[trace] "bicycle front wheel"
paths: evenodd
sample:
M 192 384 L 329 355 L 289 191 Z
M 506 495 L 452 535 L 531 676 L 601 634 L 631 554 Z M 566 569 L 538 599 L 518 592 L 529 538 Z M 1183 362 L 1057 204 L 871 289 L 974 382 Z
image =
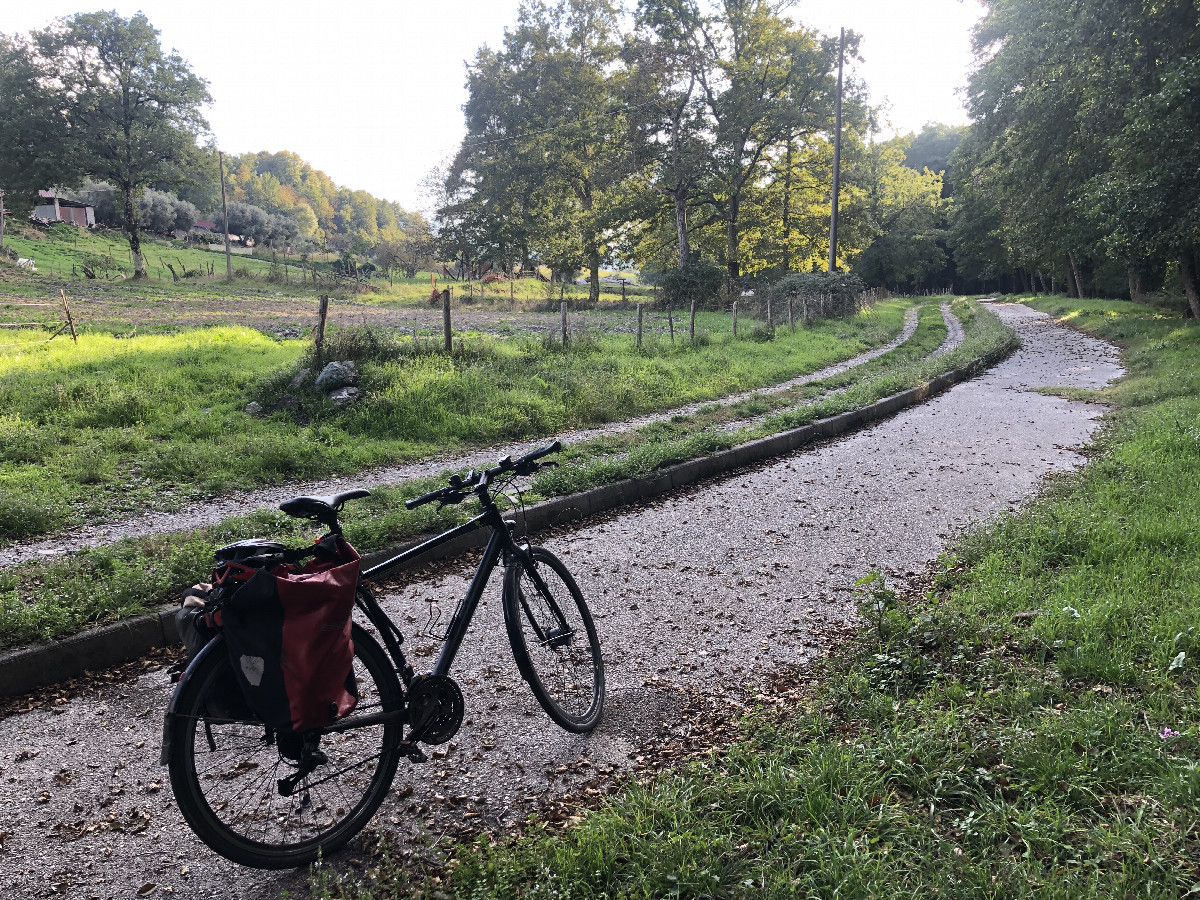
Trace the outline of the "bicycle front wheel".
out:
M 403 725 L 370 725 L 322 735 L 319 748 L 328 760 L 303 778 L 287 797 L 277 784 L 297 771 L 297 763 L 281 754 L 274 735 L 244 704 L 224 648 L 217 647 L 202 660 L 177 703 L 169 768 L 172 787 L 181 813 L 198 837 L 219 854 L 243 865 L 270 870 L 303 866 L 342 847 L 367 824 L 385 798 L 398 764 Z M 353 670 L 360 699 L 353 713 L 338 724 L 352 724 L 355 718 L 403 708 L 402 689 L 388 657 L 373 638 L 356 624 L 353 628 L 354 657 Z
M 563 563 L 546 548 L 534 547 L 529 550 L 530 562 L 515 556 L 506 573 L 503 606 L 508 635 L 520 673 L 549 717 L 567 731 L 579 733 L 591 731 L 600 722 L 605 692 L 604 670 L 598 638 L 591 614 L 576 582 Z

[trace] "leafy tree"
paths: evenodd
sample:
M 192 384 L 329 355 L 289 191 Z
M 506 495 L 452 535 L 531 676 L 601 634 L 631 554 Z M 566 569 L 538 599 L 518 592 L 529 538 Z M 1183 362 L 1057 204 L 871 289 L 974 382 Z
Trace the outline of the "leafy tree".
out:
M 700 10 L 695 0 L 641 0 L 638 7 L 637 30 L 628 40 L 622 53 L 629 75 L 624 89 L 630 140 L 638 179 L 668 202 L 674 221 L 679 270 L 687 270 L 691 256 L 689 229 L 689 204 L 699 184 L 703 181 L 712 150 L 706 138 L 707 126 L 698 83 L 704 63 Z
M 977 260 L 1003 255 L 1028 287 L 1033 278 L 1020 270 L 1063 270 L 1074 294 L 1102 285 L 1113 261 L 1127 268 L 1131 293 L 1166 258 L 1175 258 L 1194 312 L 1200 316 L 1200 287 L 1196 283 L 1198 232 L 1195 212 L 1200 201 L 1200 155 L 1195 138 L 1200 80 L 1194 62 L 1200 53 L 1200 15 L 1193 0 L 992 0 L 974 38 L 979 65 L 970 82 L 970 108 L 976 121 L 970 140 L 954 155 L 963 162 L 955 220 L 956 242 Z
M 708 64 L 701 70 L 699 82 L 715 140 L 708 198 L 724 223 L 726 272 L 731 286 L 736 285 L 741 274 L 740 236 L 742 203 L 769 161 L 772 150 L 793 139 L 797 133 L 812 134 L 831 127 L 836 83 L 837 40 L 822 37 L 778 15 L 777 4 L 762 0 L 722 0 L 714 16 L 702 20 L 700 27 Z M 846 39 L 851 56 L 856 52 L 857 38 L 851 33 Z
M 82 168 L 75 154 L 71 136 L 71 124 L 63 114 L 50 86 L 50 71 L 45 68 L 32 41 L 0 34 L 0 148 L 0 187 L 6 191 L 5 206 L 25 214 L 36 204 L 37 190 L 56 186 L 73 187 L 82 180 Z
M 905 165 L 905 152 L 910 144 L 910 138 L 899 138 L 871 146 L 867 155 L 871 172 L 856 213 L 862 219 L 869 234 L 869 243 L 854 262 L 853 272 L 868 283 L 885 285 L 899 289 L 914 289 L 927 286 L 944 272 L 948 258 L 944 248 L 947 237 L 945 226 L 945 208 L 942 198 L 942 177 L 924 168 L 919 172 Z
M 918 172 L 928 169 L 933 173 L 943 175 L 943 196 L 953 196 L 954 188 L 951 161 L 951 157 L 970 129 L 966 126 L 950 126 L 940 123 L 927 123 L 920 132 L 911 137 L 909 146 L 905 153 L 904 165 Z
M 125 20 L 113 12 L 77 14 L 33 35 L 38 67 L 45 77 L 53 77 L 55 107 L 63 110 L 71 135 L 69 151 L 85 174 L 112 184 L 123 194 L 124 217 L 136 278 L 147 274 L 141 251 L 137 196 L 147 185 L 176 179 L 196 152 L 196 136 L 208 128 L 199 108 L 210 99 L 205 82 L 195 75 L 177 52 L 163 53 L 156 31 L 142 13 Z
M 1200 319 L 1200 142 L 1200 15 L 1192 2 L 1141 3 L 1140 15 L 1126 14 L 1125 31 L 1118 36 L 1136 49 L 1133 59 L 1143 82 L 1142 93 L 1126 106 L 1124 127 L 1113 139 L 1113 163 L 1110 171 L 1096 181 L 1094 193 L 1100 219 L 1108 227 L 1108 246 L 1130 263 L 1130 290 L 1136 300 L 1139 285 L 1155 259 L 1175 259 L 1193 318 Z
M 173 194 L 147 189 L 137 198 L 138 216 L 139 221 L 146 230 L 163 234 L 169 234 L 176 230 L 190 230 L 199 216 L 198 211 L 190 202 L 181 200 Z
M 506 33 L 502 50 L 481 49 L 468 73 L 467 134 L 447 175 L 446 198 L 438 213 L 445 244 L 467 261 L 469 257 L 544 262 L 561 275 L 585 263 L 591 274 L 591 297 L 598 298 L 598 270 L 605 252 L 604 235 L 613 224 L 611 190 L 620 182 L 627 156 L 621 149 L 622 122 L 613 104 L 613 69 L 617 59 L 618 10 L 609 0 L 565 0 L 553 6 L 536 0 L 522 4 L 517 25 Z

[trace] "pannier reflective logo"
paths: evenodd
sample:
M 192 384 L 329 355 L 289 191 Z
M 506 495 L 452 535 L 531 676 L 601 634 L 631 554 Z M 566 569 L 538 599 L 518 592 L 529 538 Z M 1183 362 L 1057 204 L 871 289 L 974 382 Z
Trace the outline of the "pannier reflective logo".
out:
M 256 687 L 260 685 L 265 668 L 265 663 L 262 657 L 243 655 L 239 659 L 240 666 L 248 682 L 252 685 Z

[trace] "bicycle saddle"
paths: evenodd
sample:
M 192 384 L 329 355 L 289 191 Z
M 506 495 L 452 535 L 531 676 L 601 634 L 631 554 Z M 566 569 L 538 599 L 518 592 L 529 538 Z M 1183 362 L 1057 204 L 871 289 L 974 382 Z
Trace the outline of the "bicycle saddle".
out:
M 279 509 L 289 516 L 316 520 L 325 524 L 330 524 L 336 520 L 338 512 L 347 501 L 368 496 L 371 491 L 364 489 L 352 489 L 337 494 L 322 496 L 299 496 L 280 504 Z

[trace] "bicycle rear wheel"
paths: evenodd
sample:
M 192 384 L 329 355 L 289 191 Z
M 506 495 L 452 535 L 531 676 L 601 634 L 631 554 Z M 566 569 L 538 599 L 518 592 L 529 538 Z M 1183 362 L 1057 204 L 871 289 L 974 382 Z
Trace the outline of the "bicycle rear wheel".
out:
M 546 548 L 534 547 L 529 550 L 532 566 L 516 556 L 505 573 L 504 612 L 509 639 L 520 671 L 538 701 L 550 718 L 567 731 L 579 733 L 591 731 L 600 722 L 605 692 L 604 672 L 599 642 L 591 614 L 576 582 L 562 562 Z
M 322 735 L 319 748 L 328 759 L 304 778 L 290 796 L 283 796 L 276 782 L 296 772 L 297 763 L 281 754 L 273 735 L 243 704 L 224 648 L 216 647 L 199 663 L 179 699 L 174 720 L 169 768 L 172 787 L 181 813 L 198 837 L 219 854 L 243 865 L 270 870 L 302 866 L 342 847 L 367 824 L 385 798 L 398 764 L 403 725 L 374 725 Z M 403 708 L 403 692 L 388 657 L 373 638 L 356 624 L 353 628 L 354 672 L 360 697 L 354 712 L 338 724 L 352 723 L 355 718 Z

